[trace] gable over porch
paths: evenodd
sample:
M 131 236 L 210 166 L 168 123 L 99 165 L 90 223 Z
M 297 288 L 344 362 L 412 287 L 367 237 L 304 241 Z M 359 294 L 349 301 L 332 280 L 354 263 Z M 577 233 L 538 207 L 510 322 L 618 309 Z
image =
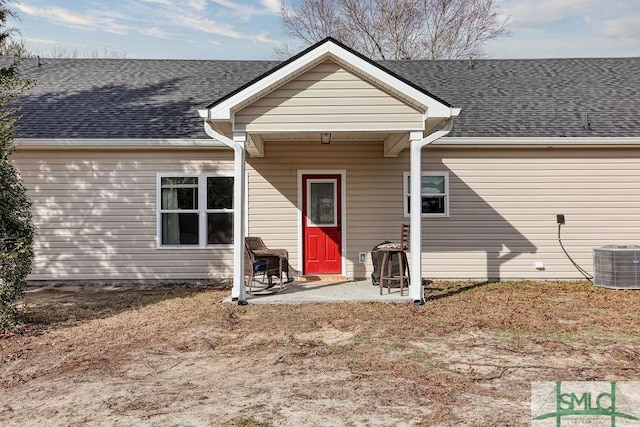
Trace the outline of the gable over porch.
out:
M 326 39 L 239 88 L 200 111 L 207 135 L 234 149 L 234 282 L 232 298 L 245 301 L 243 249 L 241 242 L 246 234 L 244 219 L 247 211 L 246 200 L 246 173 L 247 153 L 252 158 L 268 158 L 276 153 L 269 153 L 269 143 L 286 141 L 292 148 L 299 149 L 307 142 L 324 142 L 379 141 L 383 149 L 379 156 L 394 158 L 405 148 L 410 149 L 410 176 L 421 176 L 421 149 L 451 131 L 453 118 L 459 114 L 459 110 L 332 39 Z M 319 188 L 331 181 L 339 193 L 344 183 L 344 172 L 335 170 L 328 164 L 321 169 L 310 171 L 299 170 L 298 215 L 302 215 L 305 189 L 317 183 Z M 411 277 L 418 278 L 422 276 L 421 265 L 421 197 L 410 198 L 411 226 Z M 410 296 L 416 302 L 423 302 L 423 290 L 420 280 L 414 280 L 410 287 Z M 411 180 L 410 194 L 421 194 L 421 180 Z M 342 240 L 339 253 L 345 274 L 346 240 Z M 339 231 L 346 225 L 339 220 L 335 225 Z M 345 212 L 346 199 L 337 209 Z M 299 219 L 298 229 L 304 228 Z M 300 247 L 302 238 L 298 237 Z

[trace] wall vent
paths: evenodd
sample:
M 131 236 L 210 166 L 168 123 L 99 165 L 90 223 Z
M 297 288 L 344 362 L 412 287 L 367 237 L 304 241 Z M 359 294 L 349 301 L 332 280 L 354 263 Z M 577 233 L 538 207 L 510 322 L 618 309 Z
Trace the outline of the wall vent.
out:
M 636 245 L 609 245 L 599 248 L 594 248 L 593 261 L 594 259 L 594 285 L 602 287 L 620 289 L 640 289 L 640 246 Z

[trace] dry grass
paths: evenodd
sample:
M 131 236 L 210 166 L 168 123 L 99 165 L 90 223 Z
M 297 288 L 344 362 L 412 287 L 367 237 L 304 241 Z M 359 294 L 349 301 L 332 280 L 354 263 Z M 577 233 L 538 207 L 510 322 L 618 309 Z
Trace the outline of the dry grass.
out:
M 364 303 L 236 306 L 220 303 L 228 291 L 203 287 L 107 288 L 78 289 L 51 288 L 28 292 L 29 321 L 22 334 L 1 339 L 0 403 L 9 396 L 36 395 L 46 401 L 41 408 L 13 402 L 0 408 L 0 425 L 25 425 L 21 414 L 28 414 L 34 422 L 47 420 L 55 424 L 184 425 L 266 426 L 271 425 L 529 425 L 529 384 L 535 380 L 637 380 L 640 376 L 640 347 L 636 336 L 640 326 L 640 292 L 603 290 L 586 283 L 533 282 L 493 283 L 437 282 L 429 286 L 426 306 Z M 85 400 L 85 412 L 50 392 L 67 389 L 77 402 L 79 390 L 85 395 L 96 388 L 104 393 Z

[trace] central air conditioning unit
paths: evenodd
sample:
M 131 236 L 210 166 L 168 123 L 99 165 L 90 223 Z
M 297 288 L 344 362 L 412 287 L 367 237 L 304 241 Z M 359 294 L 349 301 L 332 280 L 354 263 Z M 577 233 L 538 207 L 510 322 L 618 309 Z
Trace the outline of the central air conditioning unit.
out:
M 593 248 L 594 253 L 593 257 L 594 263 L 594 285 L 602 287 L 620 289 L 640 289 L 640 246 L 636 245 L 608 245 L 600 248 Z

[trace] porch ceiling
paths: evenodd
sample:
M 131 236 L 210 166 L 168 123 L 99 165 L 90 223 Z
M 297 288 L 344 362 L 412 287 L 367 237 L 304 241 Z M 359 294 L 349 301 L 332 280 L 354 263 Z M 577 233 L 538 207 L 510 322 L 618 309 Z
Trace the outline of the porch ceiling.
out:
M 389 137 L 390 133 L 388 132 L 331 132 L 331 141 L 382 141 Z M 260 136 L 265 142 L 270 141 L 320 141 L 321 133 L 317 132 L 290 132 L 286 133 L 260 134 Z
M 330 139 L 331 143 L 362 141 L 371 142 L 384 142 L 384 157 L 396 157 L 404 149 L 409 147 L 410 143 L 410 132 L 323 132 L 330 134 Z M 321 142 L 322 132 L 286 132 L 282 133 L 255 134 L 251 133 L 248 134 L 246 149 L 251 157 L 264 157 L 264 144 L 270 142 L 278 141 L 279 142 L 306 143 L 310 142 L 317 143 Z

